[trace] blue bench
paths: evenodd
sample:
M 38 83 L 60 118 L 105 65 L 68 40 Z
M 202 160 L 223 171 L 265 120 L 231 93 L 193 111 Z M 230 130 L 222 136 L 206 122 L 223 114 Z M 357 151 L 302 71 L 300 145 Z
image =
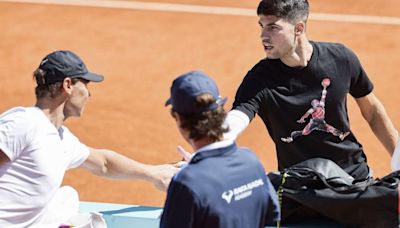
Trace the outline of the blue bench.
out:
M 160 217 L 162 212 L 162 208 L 156 207 L 152 207 L 136 205 L 118 204 L 109 203 L 91 202 L 80 202 L 80 212 L 98 212 L 102 213 L 105 220 L 107 224 L 108 228 L 158 228 L 159 226 Z M 343 228 L 344 226 L 322 220 L 315 220 L 311 221 L 306 221 L 303 223 L 284 226 L 286 227 L 295 228 L 317 228 L 321 227 L 328 228 Z
M 100 212 L 105 220 L 107 224 L 108 228 L 132 228 L 136 227 L 141 228 L 154 228 L 159 227 L 159 222 L 162 211 L 162 208 L 135 205 L 119 204 L 106 203 L 92 202 L 80 202 L 80 212 Z

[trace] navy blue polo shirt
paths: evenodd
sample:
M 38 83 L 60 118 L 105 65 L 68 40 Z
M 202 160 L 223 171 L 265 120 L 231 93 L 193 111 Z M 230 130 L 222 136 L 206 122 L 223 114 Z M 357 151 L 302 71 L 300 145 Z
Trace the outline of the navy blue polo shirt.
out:
M 262 165 L 253 152 L 244 148 L 238 148 L 233 142 L 221 141 L 207 146 L 201 149 L 196 153 L 187 166 L 175 175 L 170 184 L 161 220 L 160 227 L 167 228 L 193 227 L 194 228 L 217 228 L 221 227 L 230 228 L 250 228 L 263 227 L 266 225 L 275 223 L 279 219 L 280 215 L 279 205 L 275 190 L 266 175 Z

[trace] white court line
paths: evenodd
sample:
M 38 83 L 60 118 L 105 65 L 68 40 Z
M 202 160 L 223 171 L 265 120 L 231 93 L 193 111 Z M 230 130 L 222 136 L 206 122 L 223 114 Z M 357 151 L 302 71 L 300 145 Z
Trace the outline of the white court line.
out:
M 251 9 L 228 7 L 205 6 L 180 4 L 148 2 L 109 0 L 0 0 L 0 2 L 26 3 L 47 4 L 58 5 L 81 6 L 99 7 L 106 8 L 126 9 L 149 10 L 159 11 L 180 12 L 225 15 L 248 16 L 256 17 L 256 9 Z M 309 18 L 310 20 L 321 21 L 345 22 L 358 23 L 379 24 L 392 25 L 400 25 L 400 17 L 394 17 L 369 16 L 361 15 L 333 14 L 319 13 L 311 13 Z

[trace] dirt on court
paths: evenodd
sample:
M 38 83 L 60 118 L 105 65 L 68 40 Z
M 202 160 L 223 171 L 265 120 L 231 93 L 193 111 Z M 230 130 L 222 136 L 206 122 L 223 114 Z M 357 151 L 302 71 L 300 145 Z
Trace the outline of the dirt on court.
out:
M 174 162 L 180 159 L 175 149 L 178 144 L 190 149 L 180 136 L 164 102 L 167 98 L 172 79 L 189 70 L 202 70 L 214 77 L 221 89 L 221 94 L 228 96 L 229 100 L 227 108 L 229 109 L 236 90 L 247 71 L 265 55 L 260 44 L 257 17 L 217 15 L 140 10 L 34 4 L 0 2 L 0 26 L 1 30 L 0 49 L 0 113 L 14 106 L 29 106 L 34 104 L 34 82 L 31 74 L 45 54 L 60 49 L 70 49 L 82 57 L 91 71 L 104 74 L 106 78 L 103 83 L 89 85 L 91 96 L 81 119 L 69 119 L 66 124 L 85 144 L 97 148 L 109 148 L 145 163 L 156 164 Z M 399 91 L 398 67 L 400 63 L 400 25 L 334 22 L 310 20 L 308 24 L 308 35 L 310 39 L 344 43 L 356 52 L 374 84 L 376 94 L 384 104 L 396 126 L 400 126 Z M 152 185 L 143 181 L 114 181 L 98 178 L 82 170 L 74 170 L 67 174 L 64 183 L 79 189 L 81 200 L 162 206 L 165 198 L 165 193 L 157 191 Z M 337 0 L 333 1 L 319 0 L 310 0 L 312 12 L 400 17 L 400 4 L 399 0 Z M 376 177 L 382 176 L 389 172 L 389 155 L 373 134 L 362 117 L 353 99 L 349 98 L 349 108 L 352 130 L 363 145 Z M 261 121 L 257 117 L 237 142 L 256 151 L 267 170 L 276 170 L 275 150 Z M 195 4 L 246 8 L 255 10 L 258 1 L 241 0 L 231 1 L 157 0 L 166 3 Z

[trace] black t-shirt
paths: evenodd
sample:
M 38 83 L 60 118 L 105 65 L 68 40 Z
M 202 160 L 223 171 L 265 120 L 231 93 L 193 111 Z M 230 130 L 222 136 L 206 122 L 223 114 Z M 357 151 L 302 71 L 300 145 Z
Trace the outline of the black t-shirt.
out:
M 355 54 L 342 44 L 317 42 L 311 42 L 313 49 L 313 54 L 307 66 L 300 68 L 289 67 L 278 59 L 263 59 L 250 70 L 244 79 L 237 92 L 233 106 L 233 109 L 242 111 L 252 120 L 257 113 L 265 124 L 271 137 L 275 143 L 278 160 L 278 166 L 279 170 L 310 158 L 319 157 L 333 160 L 355 178 L 362 178 L 367 176 L 369 172 L 362 146 L 357 140 L 350 129 L 346 103 L 348 93 L 356 99 L 368 95 L 373 89 L 373 85 L 367 76 Z M 325 101 L 316 103 L 323 103 L 323 109 L 319 109 L 319 114 L 313 111 L 318 109 L 312 109 L 312 100 L 321 101 L 323 88 L 322 79 L 329 79 L 330 83 L 326 90 Z M 285 142 L 281 139 L 293 136 L 293 132 L 298 133 L 292 142 Z M 350 132 L 343 140 L 338 136 L 340 132 Z M 309 111 L 304 123 L 296 122 Z M 326 127 L 318 129 L 312 124 Z M 331 131 L 326 131 L 330 127 Z

